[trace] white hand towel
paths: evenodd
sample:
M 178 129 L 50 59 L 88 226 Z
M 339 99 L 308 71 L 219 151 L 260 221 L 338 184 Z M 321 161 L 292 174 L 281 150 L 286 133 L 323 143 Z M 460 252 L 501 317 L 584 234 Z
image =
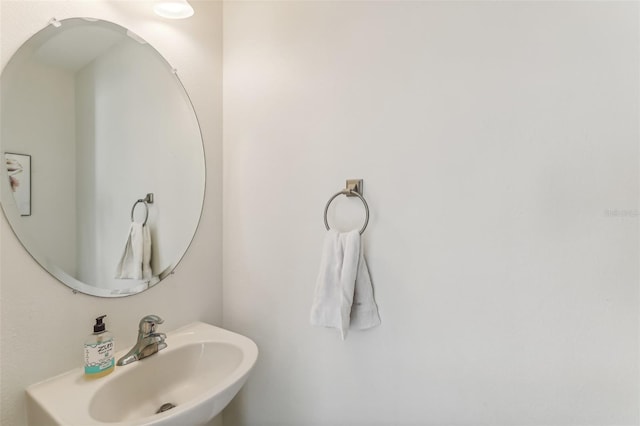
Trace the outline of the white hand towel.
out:
M 147 226 L 140 223 L 132 222 L 130 228 L 128 238 L 121 258 L 118 264 L 116 274 L 116 278 L 123 279 L 151 279 L 152 275 L 150 263 L 151 255 L 151 243 L 150 232 Z
M 319 275 L 316 284 L 315 295 L 311 310 L 310 319 L 312 325 L 336 328 L 340 330 L 342 339 L 345 340 L 350 323 L 357 329 L 364 329 L 379 325 L 380 321 L 367 266 L 363 254 L 359 232 L 357 230 L 346 233 L 339 233 L 330 229 L 325 238 Z
M 142 278 L 147 280 L 152 278 L 151 261 L 151 239 L 150 230 L 148 226 L 144 225 L 142 227 L 142 238 L 143 242 L 142 261 Z
M 370 276 L 361 246 L 357 273 L 353 303 L 351 310 L 351 327 L 357 329 L 362 330 L 374 327 L 381 323 L 376 302 L 375 302 L 372 284 Z

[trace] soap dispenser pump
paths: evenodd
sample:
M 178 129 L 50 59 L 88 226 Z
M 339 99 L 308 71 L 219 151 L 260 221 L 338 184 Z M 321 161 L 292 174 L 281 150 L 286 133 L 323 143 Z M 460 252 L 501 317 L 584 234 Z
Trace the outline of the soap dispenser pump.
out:
M 115 349 L 114 340 L 112 334 L 106 330 L 103 320 L 107 315 L 103 315 L 96 318 L 96 322 L 93 328 L 93 333 L 89 335 L 84 345 L 85 361 L 85 365 L 84 369 L 86 378 L 97 378 L 105 376 L 113 371 L 115 367 L 115 359 L 114 355 Z

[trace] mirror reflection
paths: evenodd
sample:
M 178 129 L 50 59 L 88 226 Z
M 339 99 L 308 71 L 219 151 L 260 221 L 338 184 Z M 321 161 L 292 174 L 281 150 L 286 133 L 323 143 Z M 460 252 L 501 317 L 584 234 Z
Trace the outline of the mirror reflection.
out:
M 201 134 L 191 102 L 175 73 L 158 52 L 133 33 L 115 24 L 99 20 L 75 18 L 53 23 L 32 37 L 13 56 L 1 75 L 0 108 L 0 142 L 3 158 L 0 201 L 11 226 L 21 242 L 37 262 L 58 279 L 75 290 L 98 296 L 115 297 L 138 293 L 156 284 L 173 270 L 189 246 L 199 222 L 204 197 L 205 167 Z

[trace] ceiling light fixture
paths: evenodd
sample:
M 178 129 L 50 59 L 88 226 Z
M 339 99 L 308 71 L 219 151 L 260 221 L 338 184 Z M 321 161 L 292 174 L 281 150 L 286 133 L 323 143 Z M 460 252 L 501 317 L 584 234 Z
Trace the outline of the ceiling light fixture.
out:
M 160 0 L 155 3 L 154 8 L 154 12 L 158 15 L 165 18 L 174 19 L 181 19 L 190 17 L 194 14 L 194 10 L 190 4 L 185 0 Z

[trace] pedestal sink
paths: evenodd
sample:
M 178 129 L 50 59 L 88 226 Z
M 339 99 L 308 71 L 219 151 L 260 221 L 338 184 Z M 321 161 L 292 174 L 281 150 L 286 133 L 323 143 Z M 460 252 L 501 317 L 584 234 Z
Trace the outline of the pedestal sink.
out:
M 31 386 L 27 390 L 29 424 L 33 426 L 56 425 L 82 426 L 97 425 L 122 426 L 200 425 L 208 422 L 221 412 L 244 384 L 257 359 L 258 351 L 254 342 L 243 336 L 205 323 L 197 322 L 166 334 L 167 348 L 147 358 L 116 369 L 113 373 L 105 377 L 93 380 L 85 380 L 82 367 Z M 124 355 L 125 351 L 117 353 L 116 357 Z

